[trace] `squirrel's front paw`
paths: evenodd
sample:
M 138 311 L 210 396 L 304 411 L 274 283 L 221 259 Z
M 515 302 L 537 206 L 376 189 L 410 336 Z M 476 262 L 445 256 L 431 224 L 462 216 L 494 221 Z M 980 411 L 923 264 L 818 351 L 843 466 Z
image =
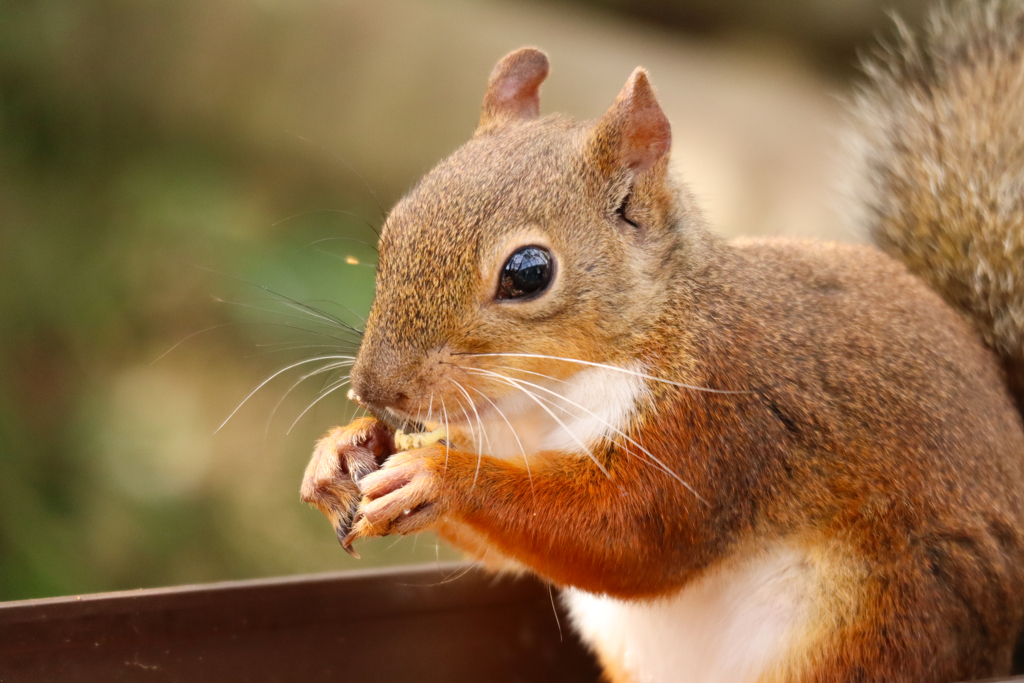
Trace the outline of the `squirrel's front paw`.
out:
M 363 499 L 351 531 L 344 542 L 349 543 L 359 538 L 398 534 L 403 535 L 417 533 L 430 527 L 445 511 L 445 502 L 441 494 L 441 476 L 438 470 L 443 466 L 447 445 L 435 444 L 427 447 L 397 454 L 388 459 L 380 469 L 360 480 L 359 486 Z
M 359 557 L 351 547 L 350 534 L 353 518 L 362 496 L 358 484 L 361 479 L 375 471 L 386 458 L 395 452 L 394 434 L 385 424 L 372 418 L 362 418 L 345 427 L 336 427 L 319 440 L 305 472 L 301 488 L 301 498 L 322 512 L 332 524 L 344 549 L 354 556 Z

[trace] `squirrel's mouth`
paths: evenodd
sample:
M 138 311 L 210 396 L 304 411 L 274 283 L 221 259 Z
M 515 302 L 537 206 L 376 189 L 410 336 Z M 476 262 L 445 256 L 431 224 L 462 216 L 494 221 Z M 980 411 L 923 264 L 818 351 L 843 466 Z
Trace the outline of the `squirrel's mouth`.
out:
M 430 432 L 443 427 L 451 436 L 451 441 L 474 451 L 514 456 L 546 447 L 548 436 L 560 429 L 574 430 L 573 424 L 588 415 L 589 409 L 579 403 L 582 399 L 562 396 L 568 385 L 563 381 L 524 369 L 527 379 L 467 363 L 455 362 L 448 357 L 435 357 L 408 380 L 398 383 L 377 382 L 391 385 L 388 391 L 382 391 L 372 382 L 366 381 L 349 393 L 349 397 L 393 430 L 408 434 Z M 581 439 L 571 438 L 572 445 Z
M 444 426 L 453 430 L 464 431 L 473 429 L 481 422 L 487 422 L 497 417 L 494 408 L 488 405 L 474 405 L 467 407 L 460 406 L 456 411 L 433 409 L 428 415 L 425 410 L 417 414 L 410 414 L 390 408 L 385 408 L 384 412 L 388 415 L 386 421 L 389 425 L 394 422 L 416 426 L 429 431 Z
M 471 432 L 498 417 L 495 408 L 489 405 L 475 405 L 465 406 L 465 401 L 454 411 L 449 410 L 444 403 L 441 408 L 434 407 L 429 412 L 424 408 L 416 412 L 408 412 L 392 407 L 381 407 L 366 403 L 351 395 L 350 399 L 369 412 L 377 419 L 386 424 L 393 430 L 401 430 L 407 433 L 411 433 L 434 430 L 442 426 L 455 432 Z
M 420 422 L 412 415 L 407 414 L 402 411 L 389 406 L 380 406 L 364 400 L 351 389 L 347 395 L 349 399 L 368 412 L 375 418 L 384 423 L 394 431 L 401 430 L 408 433 L 422 431 L 426 422 Z

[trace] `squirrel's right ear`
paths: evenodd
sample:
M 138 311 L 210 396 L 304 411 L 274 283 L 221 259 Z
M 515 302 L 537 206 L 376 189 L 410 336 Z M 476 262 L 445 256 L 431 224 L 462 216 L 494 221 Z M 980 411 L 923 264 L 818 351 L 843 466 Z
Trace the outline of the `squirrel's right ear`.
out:
M 592 151 L 600 166 L 608 170 L 625 167 L 637 173 L 645 171 L 668 154 L 671 146 L 671 131 L 669 122 L 658 102 L 645 70 L 638 67 L 630 77 L 613 104 L 597 123 L 592 139 Z
M 539 87 L 549 73 L 549 63 L 545 54 L 536 48 L 522 48 L 509 54 L 499 61 L 491 73 L 482 107 L 482 112 L 477 132 L 482 131 L 508 121 L 536 118 L 539 114 Z

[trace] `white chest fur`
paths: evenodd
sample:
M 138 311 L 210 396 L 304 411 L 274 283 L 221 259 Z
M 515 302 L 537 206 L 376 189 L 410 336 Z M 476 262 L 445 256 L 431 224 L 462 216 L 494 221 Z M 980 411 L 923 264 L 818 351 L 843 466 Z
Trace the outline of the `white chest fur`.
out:
M 565 381 L 552 381 L 528 374 L 508 373 L 516 387 L 511 393 L 490 404 L 481 400 L 481 420 L 471 420 L 472 429 L 467 431 L 475 448 L 494 457 L 519 458 L 544 451 L 584 454 L 604 439 L 613 437 L 625 430 L 638 403 L 648 390 L 640 366 L 629 365 L 621 368 L 588 367 Z
M 570 589 L 563 596 L 583 640 L 597 648 L 607 662 L 624 671 L 638 683 L 743 683 L 757 680 L 783 662 L 789 648 L 805 634 L 814 602 L 815 574 L 805 553 L 785 547 L 761 554 L 739 564 L 712 572 L 673 596 L 645 602 L 624 601 Z

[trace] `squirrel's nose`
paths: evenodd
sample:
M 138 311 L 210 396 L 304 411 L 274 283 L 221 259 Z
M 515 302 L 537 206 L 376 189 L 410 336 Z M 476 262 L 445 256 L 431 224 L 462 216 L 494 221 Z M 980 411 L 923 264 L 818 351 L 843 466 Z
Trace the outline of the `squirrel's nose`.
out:
M 378 414 L 389 408 L 395 411 L 403 412 L 409 403 L 409 397 L 404 388 L 406 382 L 396 381 L 385 373 L 368 369 L 357 363 L 352 372 L 349 398 L 373 413 Z

